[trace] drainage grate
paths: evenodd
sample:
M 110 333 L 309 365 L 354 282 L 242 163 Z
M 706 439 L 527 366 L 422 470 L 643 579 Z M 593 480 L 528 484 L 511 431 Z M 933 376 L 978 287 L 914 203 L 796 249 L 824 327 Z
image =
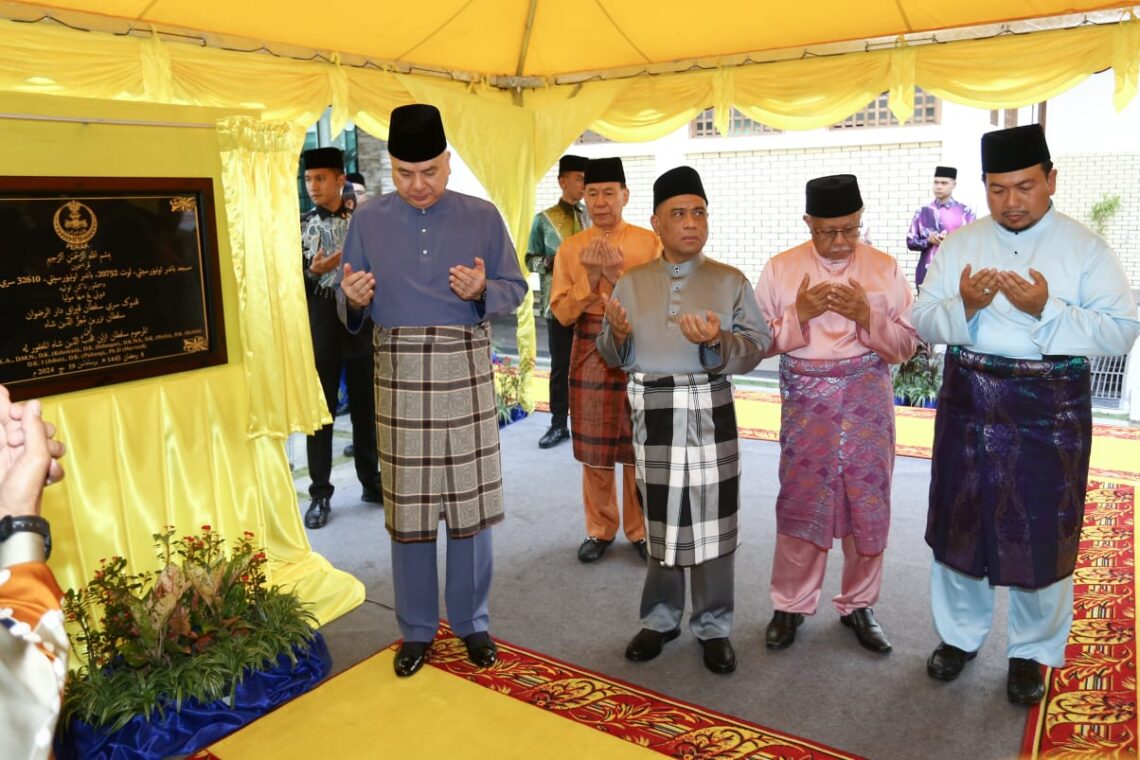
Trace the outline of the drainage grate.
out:
M 1097 407 L 1117 409 L 1121 408 L 1124 391 L 1125 373 L 1128 355 L 1106 357 L 1102 356 L 1091 358 L 1091 376 L 1092 404 Z

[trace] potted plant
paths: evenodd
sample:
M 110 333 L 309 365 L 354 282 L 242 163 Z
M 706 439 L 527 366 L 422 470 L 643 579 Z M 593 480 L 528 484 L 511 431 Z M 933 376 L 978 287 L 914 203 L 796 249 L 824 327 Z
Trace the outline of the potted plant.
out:
M 933 346 L 924 342 L 919 342 L 914 354 L 906 361 L 891 368 L 896 404 L 901 405 L 923 407 L 935 407 L 942 380 L 942 374 L 944 359 L 943 355 L 934 351 Z
M 67 591 L 63 603 L 79 668 L 69 676 L 55 749 L 59 759 L 96 757 L 137 758 L 188 754 L 222 737 L 284 701 L 309 689 L 329 671 L 328 649 L 313 628 L 317 620 L 292 593 L 267 585 L 265 552 L 253 545 L 253 534 L 245 531 L 226 553 L 224 538 L 205 524 L 198 534 L 175 539 L 173 526 L 153 536 L 161 570 L 130 573 L 125 557 L 105 558 L 86 587 Z
M 529 374 L 529 370 L 533 368 L 533 360 L 528 358 L 515 365 L 510 357 L 496 354 L 492 356 L 493 360 L 495 398 L 499 424 L 501 427 L 526 417 L 528 413 L 521 407 L 521 387 L 523 376 Z

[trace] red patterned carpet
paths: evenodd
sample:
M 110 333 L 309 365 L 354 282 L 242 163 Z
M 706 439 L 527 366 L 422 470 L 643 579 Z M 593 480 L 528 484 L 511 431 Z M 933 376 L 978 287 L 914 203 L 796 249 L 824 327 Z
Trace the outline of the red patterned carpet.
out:
M 1030 711 L 1022 748 L 1023 758 L 1137 757 L 1137 673 L 1135 551 L 1135 483 L 1091 482 L 1089 486 L 1082 539 L 1074 581 L 1074 620 L 1067 649 L 1065 667 L 1048 671 L 1046 699 Z
M 468 660 L 463 643 L 445 626 L 433 644 L 429 665 L 507 696 L 669 757 L 708 760 L 744 760 L 757 759 L 797 760 L 859 757 L 826 746 L 667 697 L 499 640 L 499 664 L 490 669 L 478 669 Z

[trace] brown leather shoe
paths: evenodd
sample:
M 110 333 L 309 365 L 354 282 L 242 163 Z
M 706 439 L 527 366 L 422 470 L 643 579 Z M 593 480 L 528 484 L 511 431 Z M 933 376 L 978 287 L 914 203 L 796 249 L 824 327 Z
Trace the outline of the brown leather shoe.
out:
M 405 641 L 401 645 L 394 659 L 394 666 L 395 674 L 399 677 L 408 677 L 419 671 L 425 663 L 430 646 L 430 642 L 411 642 Z
M 1041 701 L 1045 692 L 1045 687 L 1040 665 L 1033 660 L 1021 658 L 1010 658 L 1007 680 L 1007 695 L 1011 703 L 1025 705 L 1034 705 Z
M 968 652 L 948 644 L 940 643 L 928 658 L 927 665 L 927 671 L 929 676 L 935 679 L 945 681 L 951 681 L 956 679 L 965 667 L 966 663 L 976 657 L 977 652 Z
M 871 607 L 853 610 L 850 614 L 839 617 L 844 626 L 854 629 L 857 640 L 865 649 L 881 654 L 885 654 L 891 651 L 892 647 L 875 618 Z
M 785 649 L 794 643 L 797 628 L 802 624 L 805 616 L 801 613 L 794 613 L 776 610 L 766 629 L 766 645 L 768 649 L 778 650 Z
M 670 631 L 660 632 L 649 629 L 641 629 L 628 644 L 625 654 L 627 659 L 637 662 L 649 661 L 657 657 L 662 651 L 664 644 L 675 639 L 680 635 L 681 629 L 678 627 Z

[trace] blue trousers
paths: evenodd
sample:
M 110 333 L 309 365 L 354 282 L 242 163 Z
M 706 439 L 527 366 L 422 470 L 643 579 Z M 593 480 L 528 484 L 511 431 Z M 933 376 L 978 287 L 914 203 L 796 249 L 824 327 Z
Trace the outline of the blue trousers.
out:
M 1029 659 L 1053 667 L 1062 667 L 1065 661 L 1065 649 L 1073 617 L 1073 586 L 1072 575 L 1043 588 L 1028 590 L 1010 587 L 1007 656 Z M 975 579 L 934 561 L 931 574 L 931 602 L 935 630 L 943 642 L 968 652 L 977 651 L 982 646 L 992 625 L 995 588 L 985 579 Z
M 473 537 L 462 539 L 446 539 L 446 576 L 445 601 L 450 626 L 460 638 L 489 629 L 488 600 L 492 576 L 492 542 L 490 529 L 484 529 Z M 437 541 L 410 543 L 391 541 L 396 619 L 406 642 L 431 642 L 439 627 L 439 588 L 437 562 Z

